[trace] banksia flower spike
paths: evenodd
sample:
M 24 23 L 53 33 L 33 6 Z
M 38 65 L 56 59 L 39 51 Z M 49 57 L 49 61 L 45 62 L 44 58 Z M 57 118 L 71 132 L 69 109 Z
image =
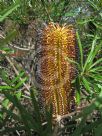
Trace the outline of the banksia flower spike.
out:
M 75 74 L 75 70 L 73 64 L 69 62 L 69 61 L 65 59 L 68 58 L 75 60 L 76 53 L 75 46 L 75 33 L 73 28 L 74 27 L 70 25 L 68 26 L 61 26 L 58 24 L 50 23 L 43 29 L 41 37 L 41 42 L 39 47 L 36 47 L 36 64 L 35 79 L 37 88 L 40 90 L 39 95 L 40 95 L 40 99 L 42 103 L 43 108 L 48 107 L 49 107 L 51 103 L 53 107 L 53 117 L 57 117 L 59 115 L 64 115 L 70 112 L 71 112 L 73 97 L 73 90 L 72 83 L 71 83 L 73 79 Z

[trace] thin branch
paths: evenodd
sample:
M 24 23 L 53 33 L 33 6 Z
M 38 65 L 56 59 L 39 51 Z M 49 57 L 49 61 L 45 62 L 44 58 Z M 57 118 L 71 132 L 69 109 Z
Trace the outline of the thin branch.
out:
M 55 123 L 60 122 L 60 120 L 61 120 L 68 117 L 72 116 L 78 113 L 81 113 L 82 110 L 88 106 L 89 106 L 93 103 L 88 103 L 88 104 L 79 108 L 75 111 L 62 116 L 58 116 L 56 119 L 53 120 L 57 122 Z M 42 122 L 42 126 L 46 125 L 47 123 L 48 122 L 44 122 L 43 124 Z M 92 102 L 93 102 L 93 101 L 92 100 Z
M 12 45 L 10 42 L 9 44 L 10 46 L 15 49 L 23 51 L 27 51 L 34 50 L 34 47 L 33 46 L 29 48 L 22 48 L 15 45 Z M 0 35 L 0 39 L 1 38 L 5 39 L 5 35 L 4 37 L 1 33 Z

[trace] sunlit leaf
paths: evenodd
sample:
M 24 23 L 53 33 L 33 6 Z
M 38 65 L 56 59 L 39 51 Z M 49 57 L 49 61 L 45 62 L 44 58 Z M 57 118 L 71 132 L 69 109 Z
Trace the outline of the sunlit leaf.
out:
M 0 22 L 1 22 L 9 15 L 20 6 L 19 3 L 20 2 L 15 2 L 17 3 L 13 4 L 9 7 L 7 7 L 9 8 L 4 10 L 6 11 L 3 11 L 0 15 Z

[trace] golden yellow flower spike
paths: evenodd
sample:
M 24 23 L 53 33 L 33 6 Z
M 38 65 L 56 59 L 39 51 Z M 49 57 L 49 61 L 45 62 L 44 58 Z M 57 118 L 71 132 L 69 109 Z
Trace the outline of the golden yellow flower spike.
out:
M 75 46 L 75 33 L 73 27 L 74 26 L 59 26 L 59 24 L 50 23 L 43 29 L 42 34 L 40 46 L 36 48 L 37 58 L 37 66 L 36 75 L 35 80 L 36 78 L 36 84 L 40 91 L 40 97 L 42 101 L 42 106 L 45 107 L 49 107 L 52 102 L 53 110 L 53 117 L 57 117 L 59 115 L 64 115 L 70 112 L 71 110 L 72 103 L 73 99 L 73 88 L 71 83 L 73 79 L 75 74 L 75 70 L 73 64 L 69 62 L 69 61 L 65 59 L 68 58 L 75 60 L 76 53 Z

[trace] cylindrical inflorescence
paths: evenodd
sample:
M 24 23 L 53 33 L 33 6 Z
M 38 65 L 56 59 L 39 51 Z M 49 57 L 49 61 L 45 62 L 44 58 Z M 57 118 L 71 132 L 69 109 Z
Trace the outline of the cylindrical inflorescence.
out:
M 73 88 L 72 83 L 71 83 L 74 78 L 75 72 L 75 68 L 74 66 L 67 58 L 75 60 L 76 56 L 76 52 L 75 47 L 76 46 L 75 41 L 75 32 L 72 25 L 66 26 L 61 26 L 58 24 L 50 23 L 43 29 L 40 41 L 40 46 L 36 47 L 36 65 L 35 78 L 35 82 L 37 87 L 40 91 L 40 98 L 42 102 L 42 106 L 45 108 L 50 106 L 51 103 L 53 107 L 53 117 L 57 117 L 59 115 L 64 115 L 70 112 L 71 110 L 73 98 Z

